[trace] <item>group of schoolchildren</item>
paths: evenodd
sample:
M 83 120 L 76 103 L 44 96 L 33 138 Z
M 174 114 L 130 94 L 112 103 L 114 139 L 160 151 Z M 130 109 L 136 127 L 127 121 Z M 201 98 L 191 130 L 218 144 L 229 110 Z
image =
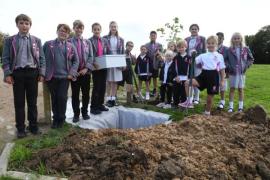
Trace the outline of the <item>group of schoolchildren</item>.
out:
M 239 111 L 243 111 L 243 90 L 245 83 L 245 73 L 254 60 L 250 50 L 244 46 L 242 34 L 236 33 L 231 38 L 231 46 L 228 48 L 223 45 L 224 33 L 217 33 L 217 37 L 212 35 L 206 39 L 198 35 L 199 27 L 196 23 L 190 26 L 191 36 L 176 43 L 170 42 L 164 54 L 162 45 L 156 41 L 158 34 L 154 31 L 150 31 L 150 42 L 140 47 L 141 54 L 136 58 L 131 52 L 134 46 L 133 42 L 129 41 L 125 44 L 123 39 L 119 36 L 117 23 L 113 20 L 109 26 L 110 30 L 108 35 L 101 37 L 101 25 L 97 23 L 92 24 L 93 37 L 87 39 L 83 39 L 84 24 L 79 20 L 74 21 L 73 26 L 74 36 L 70 37 L 71 28 L 65 24 L 58 24 L 57 29 L 57 39 L 45 42 L 42 47 L 40 39 L 29 34 L 32 23 L 31 18 L 24 14 L 19 14 L 15 20 L 19 33 L 13 36 L 5 38 L 2 59 L 2 66 L 4 73 L 4 82 L 13 85 L 14 101 L 17 137 L 21 138 L 26 136 L 26 130 L 33 134 L 40 134 L 37 122 L 37 106 L 38 82 L 45 82 L 50 92 L 53 116 L 52 128 L 61 128 L 65 121 L 65 117 L 69 84 L 71 84 L 72 96 L 72 106 L 74 114 L 73 123 L 78 122 L 81 114 L 84 120 L 90 119 L 88 108 L 90 97 L 90 83 L 92 75 L 93 86 L 91 98 L 90 112 L 95 115 L 110 110 L 105 106 L 111 107 L 116 106 L 117 92 L 118 87 L 126 83 L 127 101 L 137 101 L 133 86 L 134 74 L 132 65 L 136 64 L 134 70 L 139 80 L 137 92 L 140 97 L 149 100 L 151 95 L 156 96 L 160 95 L 158 106 L 165 108 L 178 107 L 191 108 L 200 102 L 199 96 L 200 90 L 207 89 L 207 98 L 205 114 L 209 116 L 214 95 L 220 92 L 221 98 L 218 108 L 223 109 L 225 105 L 225 92 L 228 78 L 230 83 L 229 112 L 233 112 L 234 91 L 238 88 L 239 96 Z M 126 67 L 100 69 L 96 57 L 109 54 L 126 54 Z M 25 128 L 25 98 L 28 106 L 27 117 L 30 125 Z M 145 82 L 146 89 L 145 96 L 141 94 L 142 82 Z M 82 106 L 80 109 L 80 91 L 82 95 Z M 153 90 L 150 94 L 150 85 L 153 81 Z M 158 91 L 158 77 L 160 81 L 160 91 Z M 106 106 L 103 101 L 106 93 Z M 189 90 L 192 85 L 193 91 Z

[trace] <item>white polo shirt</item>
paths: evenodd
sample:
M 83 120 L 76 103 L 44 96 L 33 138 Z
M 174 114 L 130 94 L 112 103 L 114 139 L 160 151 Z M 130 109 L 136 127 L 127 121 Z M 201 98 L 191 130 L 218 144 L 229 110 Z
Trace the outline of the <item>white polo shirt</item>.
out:
M 225 69 L 224 59 L 222 55 L 219 53 L 215 51 L 216 52 L 208 52 L 200 55 L 195 59 L 196 65 L 200 65 L 201 66 L 203 70 L 215 70 L 220 71 L 221 69 Z

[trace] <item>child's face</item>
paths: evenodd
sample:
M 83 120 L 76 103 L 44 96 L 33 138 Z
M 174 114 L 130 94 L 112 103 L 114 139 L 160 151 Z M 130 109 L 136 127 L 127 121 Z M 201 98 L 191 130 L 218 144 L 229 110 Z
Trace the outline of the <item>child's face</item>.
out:
M 20 33 L 25 34 L 29 33 L 29 31 L 31 27 L 31 26 L 29 21 L 19 20 L 17 24 L 17 27 Z
M 224 38 L 222 35 L 218 35 L 218 43 L 219 45 L 223 44 Z
M 170 44 L 168 47 L 168 49 L 174 52 L 175 51 L 175 47 L 174 44 Z
M 180 54 L 184 54 L 186 51 L 186 46 L 184 45 L 180 45 L 182 46 L 178 46 L 177 49 Z
M 171 61 L 173 58 L 174 57 L 168 54 L 165 56 L 166 61 Z
M 192 36 L 198 36 L 199 29 L 195 26 L 193 26 L 190 28 L 190 32 Z
M 141 54 L 144 55 L 147 53 L 147 48 L 146 47 L 142 47 L 140 50 L 141 50 Z
M 216 50 L 217 44 L 214 40 L 211 39 L 207 41 L 207 48 L 209 52 L 214 52 Z
M 232 38 L 232 42 L 234 46 L 240 46 L 242 41 L 242 38 L 240 36 L 236 35 Z
M 151 42 L 155 42 L 157 38 L 157 35 L 155 33 L 151 33 L 153 34 L 150 34 L 150 38 Z
M 66 40 L 69 36 L 69 34 L 63 26 L 62 27 L 61 26 L 57 32 L 58 38 L 58 39 L 62 41 Z
M 113 23 L 110 25 L 110 30 L 111 34 L 115 34 L 114 35 L 117 33 L 118 29 L 117 24 Z
M 131 52 L 134 46 L 133 43 L 128 43 L 126 47 L 126 50 L 129 52 Z
M 97 25 L 92 28 L 92 33 L 93 31 L 94 36 L 100 37 L 101 29 L 101 27 Z
M 76 36 L 79 37 L 81 36 L 84 30 L 84 27 L 82 26 L 78 27 L 80 26 L 75 26 L 73 29 L 75 33 Z

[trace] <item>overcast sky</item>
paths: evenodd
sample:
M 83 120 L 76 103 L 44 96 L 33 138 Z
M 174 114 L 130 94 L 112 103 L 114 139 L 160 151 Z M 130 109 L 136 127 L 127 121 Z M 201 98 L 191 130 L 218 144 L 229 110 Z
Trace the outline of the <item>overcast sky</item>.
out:
M 199 24 L 200 28 L 199 35 L 208 36 L 214 34 L 218 31 L 225 32 L 225 44 L 228 44 L 231 36 L 233 32 L 240 32 L 244 35 L 250 35 L 254 34 L 262 27 L 266 25 L 270 25 L 270 0 L 174 0 L 164 0 L 162 1 L 152 0 L 56 0 L 0 0 L 0 31 L 11 35 L 17 33 L 17 29 L 14 20 L 17 15 L 21 13 L 27 14 L 32 18 L 33 24 L 30 33 L 41 38 L 43 42 L 56 38 L 56 28 L 59 23 L 66 23 L 72 26 L 72 22 L 76 19 L 82 20 L 85 24 L 84 38 L 88 38 L 92 36 L 91 29 L 91 24 L 95 22 L 101 23 L 103 30 L 102 34 L 104 35 L 108 33 L 109 22 L 113 20 L 118 22 L 119 28 L 119 33 L 126 41 L 131 40 L 135 42 L 136 50 L 141 45 L 149 41 L 149 32 L 163 26 L 166 22 L 170 22 L 175 16 L 179 17 L 184 29 L 180 36 L 182 39 L 190 35 L 188 29 L 190 24 L 195 23 Z M 160 37 L 158 40 L 164 44 L 166 43 Z

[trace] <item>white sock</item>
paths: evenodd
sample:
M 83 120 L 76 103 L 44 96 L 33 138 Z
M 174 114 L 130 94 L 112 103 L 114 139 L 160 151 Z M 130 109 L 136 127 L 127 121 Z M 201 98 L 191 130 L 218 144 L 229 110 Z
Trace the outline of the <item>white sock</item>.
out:
M 244 105 L 243 101 L 239 101 L 239 109 L 243 109 L 243 105 Z
M 229 104 L 229 108 L 233 109 L 233 102 L 230 101 Z
M 117 97 L 113 96 L 112 95 L 111 100 L 116 100 L 116 98 Z
M 107 96 L 106 99 L 107 101 L 111 100 L 111 96 Z
M 204 114 L 206 115 L 210 115 L 210 111 L 205 111 Z
M 220 103 L 224 105 L 225 105 L 225 100 L 220 100 Z
M 193 98 L 191 97 L 189 98 L 188 99 L 189 103 L 192 104 L 193 102 Z
M 146 95 L 149 95 L 150 93 L 151 92 L 146 92 Z
M 199 99 L 200 95 L 200 92 L 198 88 L 194 88 L 194 99 L 195 101 L 199 101 L 200 97 Z

